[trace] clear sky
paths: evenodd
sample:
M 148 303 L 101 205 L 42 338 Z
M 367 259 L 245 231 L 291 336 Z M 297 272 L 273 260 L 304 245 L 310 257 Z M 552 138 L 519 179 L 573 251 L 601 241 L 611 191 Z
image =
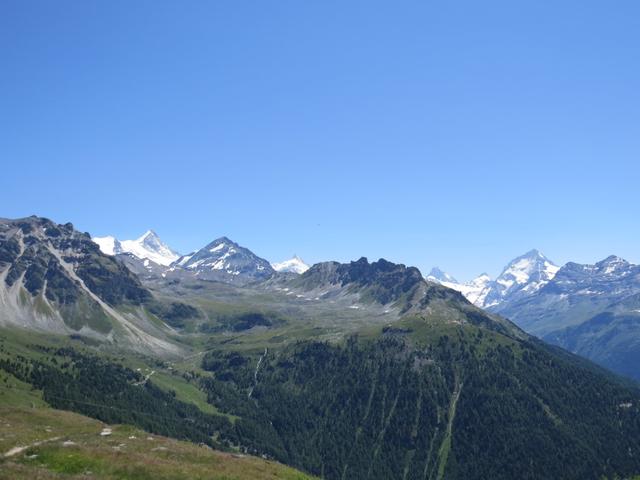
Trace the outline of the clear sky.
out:
M 273 262 L 297 253 L 308 262 L 382 257 L 428 269 L 435 264 L 464 280 L 484 271 L 496 275 L 507 261 L 535 246 L 557 262 L 592 262 L 614 253 L 640 263 L 640 2 L 634 0 L 492 1 L 199 1 L 54 1 L 5 0 L 0 7 L 0 217 L 43 215 L 94 234 L 133 238 L 152 228 L 173 247 L 185 253 L 225 234 Z

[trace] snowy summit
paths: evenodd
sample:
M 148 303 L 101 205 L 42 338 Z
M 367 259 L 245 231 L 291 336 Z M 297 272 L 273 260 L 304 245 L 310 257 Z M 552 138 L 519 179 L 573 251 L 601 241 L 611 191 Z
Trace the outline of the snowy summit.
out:
M 437 283 L 452 283 L 456 284 L 459 283 L 454 277 L 447 273 L 443 271 L 438 267 L 433 267 L 430 272 L 426 279 L 426 280 L 431 281 Z
M 560 268 L 552 262 L 541 253 L 534 249 L 510 262 L 504 269 L 499 277 L 494 281 L 486 274 L 482 274 L 470 282 L 462 283 L 457 281 L 450 275 L 437 268 L 433 269 L 426 279 L 461 292 L 471 303 L 483 308 L 494 307 L 508 301 L 512 301 L 535 293 L 552 280 Z
M 91 239 L 99 246 L 101 251 L 108 255 L 114 255 L 124 253 L 130 253 L 141 259 L 147 259 L 160 265 L 168 266 L 180 257 L 180 255 L 163 242 L 153 230 L 149 230 L 137 239 L 120 241 L 111 236 L 101 237 L 95 237 Z
M 301 274 L 308 270 L 310 268 L 301 258 L 295 255 L 290 259 L 282 262 L 276 263 L 272 263 L 271 265 L 273 269 L 279 272 L 287 272 Z

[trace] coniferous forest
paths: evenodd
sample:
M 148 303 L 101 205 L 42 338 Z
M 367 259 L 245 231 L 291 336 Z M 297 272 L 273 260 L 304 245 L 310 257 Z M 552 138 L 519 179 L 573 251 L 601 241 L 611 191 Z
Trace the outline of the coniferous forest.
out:
M 160 388 L 139 373 L 104 358 L 70 348 L 50 349 L 39 347 L 46 359 L 37 361 L 23 357 L 0 361 L 0 368 L 44 391 L 43 399 L 56 408 L 76 411 L 109 423 L 129 423 L 155 433 L 266 456 L 328 479 L 357 478 L 437 478 L 458 479 L 565 478 L 596 479 L 637 472 L 640 449 L 640 395 L 617 379 L 567 354 L 560 354 L 537 342 L 503 342 L 479 329 L 459 329 L 456 334 L 441 336 L 435 343 L 418 348 L 400 334 L 386 335 L 374 341 L 352 337 L 339 344 L 300 342 L 278 351 L 268 351 L 258 356 L 230 350 L 209 352 L 201 361 L 206 373 L 192 377 L 220 414 L 207 414 Z

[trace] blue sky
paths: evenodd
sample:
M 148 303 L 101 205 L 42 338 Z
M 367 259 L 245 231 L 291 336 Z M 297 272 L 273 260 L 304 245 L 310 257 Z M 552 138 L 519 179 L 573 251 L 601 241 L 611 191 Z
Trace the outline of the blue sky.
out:
M 614 253 L 640 263 L 639 183 L 640 177 L 640 2 L 566 1 L 339 2 L 261 1 L 172 2 L 142 1 L 9 1 L 0 5 L 0 105 L 1 217 L 40 214 L 95 234 L 132 238 L 152 227 L 170 244 L 184 253 L 224 234 L 271 260 L 281 260 L 297 253 L 309 262 L 383 257 L 427 269 L 436 264 L 463 280 L 485 271 L 495 275 L 509 259 L 535 247 L 557 262 L 592 262 Z

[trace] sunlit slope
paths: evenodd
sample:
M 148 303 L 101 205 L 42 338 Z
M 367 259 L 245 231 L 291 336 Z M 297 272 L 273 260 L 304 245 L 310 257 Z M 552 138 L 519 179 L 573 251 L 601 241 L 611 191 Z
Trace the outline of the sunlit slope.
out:
M 133 427 L 121 425 L 110 426 L 77 414 L 46 408 L 29 409 L 3 406 L 0 411 L 0 479 L 12 480 L 29 479 L 143 479 L 163 480 L 183 478 L 188 479 L 226 480 L 231 479 L 243 480 L 268 479 L 303 480 L 313 478 L 277 463 L 246 455 L 225 453 L 202 446 L 149 434 Z

